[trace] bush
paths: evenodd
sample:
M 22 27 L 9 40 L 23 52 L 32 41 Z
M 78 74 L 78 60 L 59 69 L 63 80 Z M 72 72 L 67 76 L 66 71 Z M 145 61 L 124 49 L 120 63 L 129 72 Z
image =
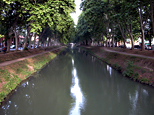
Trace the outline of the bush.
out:
M 116 63 L 117 64 L 113 64 L 113 66 L 117 71 L 121 71 L 121 66 Z
M 133 75 L 134 71 L 134 69 L 133 71 L 134 67 L 133 62 L 132 62 L 128 60 L 127 59 L 127 64 L 126 71 L 123 72 L 123 75 L 126 76 L 131 77 Z
M 139 76 L 138 72 L 134 72 L 136 73 L 133 75 L 133 79 L 135 80 L 138 79 Z
M 142 83 L 149 82 L 151 81 L 146 78 L 144 78 L 140 79 L 141 84 Z

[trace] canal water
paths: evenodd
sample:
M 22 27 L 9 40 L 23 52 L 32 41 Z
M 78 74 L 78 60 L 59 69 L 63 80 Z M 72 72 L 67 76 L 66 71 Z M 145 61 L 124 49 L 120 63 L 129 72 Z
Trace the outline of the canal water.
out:
M 0 110 L 0 115 L 154 115 L 154 88 L 137 83 L 126 78 L 106 64 L 102 62 L 94 57 L 84 52 L 79 49 L 71 49 L 58 56 L 57 58 L 50 62 L 47 66 L 37 73 L 29 80 L 25 82 L 19 87 L 16 90 L 6 103 Z

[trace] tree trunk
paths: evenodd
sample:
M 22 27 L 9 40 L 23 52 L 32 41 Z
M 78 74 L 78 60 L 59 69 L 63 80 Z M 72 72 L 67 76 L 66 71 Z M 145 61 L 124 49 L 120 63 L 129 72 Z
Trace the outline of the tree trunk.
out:
M 109 47 L 111 47 L 111 36 L 109 34 Z
M 106 41 L 106 47 L 108 47 L 108 38 Z
M 6 35 L 5 35 L 5 39 L 7 40 L 5 41 L 5 47 L 7 47 L 7 52 L 9 52 L 10 51 L 10 37 L 9 37 L 9 31 L 7 31 Z M 9 30 L 9 29 L 8 29 Z
M 130 35 L 132 48 L 130 49 L 134 50 L 134 40 L 132 30 L 132 24 L 130 24 L 130 28 L 129 30 L 127 25 L 126 23 L 126 28 L 129 34 Z
M 102 31 L 102 37 L 103 45 L 102 45 L 104 48 L 104 35 Z
M 115 47 L 114 42 L 114 34 L 112 37 L 112 47 Z
M 13 28 L 14 28 L 14 34 L 15 34 L 15 45 L 16 45 L 15 49 L 18 50 L 18 36 L 19 36 L 19 31 L 17 32 L 16 27 L 17 27 L 17 22 L 19 18 L 19 14 L 17 15 L 16 19 L 13 25 Z M 19 30 L 20 30 L 20 29 Z
M 41 47 L 44 48 L 44 44 L 45 43 L 41 42 Z
M 43 41 L 43 39 L 42 38 L 46 30 L 46 28 L 45 28 L 42 33 L 39 37 L 39 41 Z
M 115 33 L 114 27 L 115 25 L 113 23 L 112 28 L 112 37 L 111 35 L 112 39 L 112 46 L 114 49 L 115 45 L 115 41 L 114 37 Z
M 125 45 L 126 39 L 125 34 L 124 30 L 125 32 L 124 27 L 122 29 L 121 26 L 122 25 L 118 24 L 119 26 L 120 31 L 122 35 L 124 44 L 124 48 L 126 48 L 126 43 Z
M 27 31 L 27 36 L 26 36 L 23 48 L 22 52 L 23 51 L 26 49 L 28 38 L 30 35 L 30 28 L 28 26 Z
M 153 2 L 154 1 L 150 0 L 151 13 L 151 17 L 152 27 L 153 37 L 154 35 L 154 24 L 153 11 Z
M 17 51 L 18 49 L 18 45 L 19 41 L 18 38 L 19 40 L 19 35 L 21 27 L 19 29 L 17 33 L 16 31 L 16 27 L 14 27 L 15 40 L 16 48 Z
M 33 35 L 32 32 L 30 36 L 29 34 L 29 49 L 31 49 L 31 44 L 32 40 L 31 42 L 32 39 L 31 39 Z
M 33 48 L 34 50 L 35 48 L 36 36 L 38 34 L 35 33 L 34 37 Z
M 142 42 L 141 46 L 141 50 L 144 51 L 145 49 L 144 41 L 145 37 L 144 32 L 144 28 L 141 28 L 141 38 Z
M 38 38 L 37 48 L 40 47 L 39 44 L 40 42 Z
M 140 21 L 141 35 L 141 41 L 142 39 L 141 50 L 144 51 L 145 50 L 144 41 L 145 37 L 144 32 L 144 27 L 143 23 L 142 14 L 141 8 L 139 8 L 139 17 Z
M 52 38 L 50 38 L 50 46 L 52 46 Z
M 7 39 L 7 51 L 10 52 L 10 47 L 11 39 L 9 39 L 11 38 Z
M 15 50 L 18 50 L 18 36 L 16 31 L 16 27 L 14 27 L 15 40 L 15 46 L 16 44 Z

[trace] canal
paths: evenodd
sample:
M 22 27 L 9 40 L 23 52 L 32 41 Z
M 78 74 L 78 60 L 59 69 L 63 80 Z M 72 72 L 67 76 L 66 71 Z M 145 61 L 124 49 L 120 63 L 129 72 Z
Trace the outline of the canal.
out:
M 22 84 L 15 91 L 8 101 L 4 104 L 0 110 L 0 115 L 154 115 L 154 88 L 152 88 L 130 80 L 119 73 L 113 69 L 108 65 L 102 62 L 96 58 L 84 52 L 79 49 L 70 49 L 51 61 L 48 65 L 38 72 L 27 81 Z

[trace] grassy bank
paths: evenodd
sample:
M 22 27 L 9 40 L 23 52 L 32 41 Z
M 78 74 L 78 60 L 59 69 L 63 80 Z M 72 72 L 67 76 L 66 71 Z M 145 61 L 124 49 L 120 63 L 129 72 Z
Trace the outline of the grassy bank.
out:
M 37 71 L 43 67 L 48 63 L 60 53 L 64 48 L 62 49 L 58 49 L 51 52 L 48 52 L 42 55 L 40 55 L 30 58 L 26 59 L 22 61 L 11 64 L 6 66 L 0 67 L 0 102 L 1 102 L 8 98 L 12 91 L 14 91 L 17 86 L 23 81 L 29 78 L 29 76 Z
M 123 76 L 129 77 L 131 79 L 138 82 L 152 86 L 154 86 L 154 61 L 153 59 L 149 59 L 140 57 L 130 56 L 122 54 L 110 52 L 105 51 L 103 48 L 104 47 L 83 47 L 81 48 L 87 51 L 91 54 L 95 56 L 101 60 L 105 62 L 115 69 L 123 74 Z

